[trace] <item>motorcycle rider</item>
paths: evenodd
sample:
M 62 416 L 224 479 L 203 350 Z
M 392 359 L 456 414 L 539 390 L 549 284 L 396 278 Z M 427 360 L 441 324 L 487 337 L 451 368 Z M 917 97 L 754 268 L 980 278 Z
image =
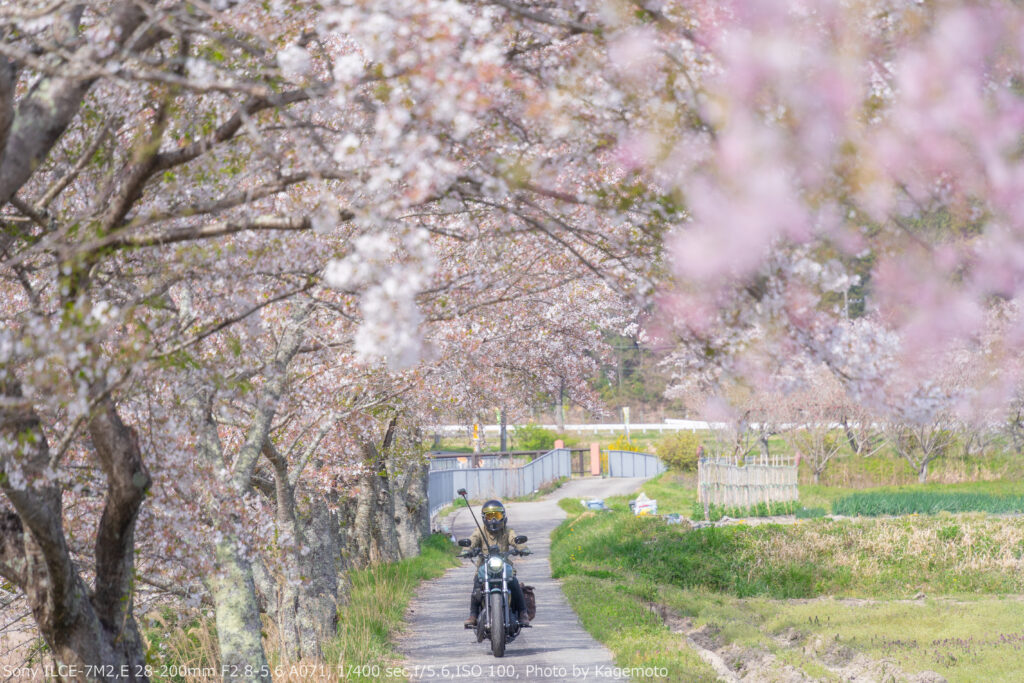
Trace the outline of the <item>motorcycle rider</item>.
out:
M 497 500 L 490 500 L 484 503 L 481 512 L 485 530 L 483 536 L 480 529 L 475 530 L 470 538 L 471 544 L 461 555 L 468 556 L 476 549 L 486 552 L 491 546 L 497 546 L 500 552 L 507 553 L 510 547 L 525 554 L 530 553 L 526 547 L 515 544 L 513 540 L 516 536 L 515 532 L 507 526 L 507 515 L 503 504 Z M 509 585 L 511 596 L 511 608 L 518 613 L 518 621 L 522 627 L 530 627 L 524 595 L 517 577 L 513 577 Z M 464 623 L 466 628 L 474 628 L 477 624 L 477 619 L 482 607 L 483 585 L 478 572 L 474 577 L 474 584 L 470 607 L 470 616 Z M 479 554 L 473 561 L 478 569 L 483 562 L 483 555 Z

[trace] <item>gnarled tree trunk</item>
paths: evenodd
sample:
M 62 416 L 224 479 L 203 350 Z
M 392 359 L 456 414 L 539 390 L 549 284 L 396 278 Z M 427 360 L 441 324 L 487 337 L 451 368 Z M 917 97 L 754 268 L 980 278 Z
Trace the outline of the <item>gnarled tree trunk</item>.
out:
M 40 633 L 60 663 L 101 673 L 98 678 L 146 681 L 144 651 L 133 613 L 134 530 L 140 506 L 151 483 L 134 432 L 123 423 L 103 385 L 89 387 L 96 407 L 87 428 L 107 482 L 104 510 L 98 526 L 95 554 L 96 590 L 88 589 L 70 555 L 62 523 L 62 492 L 58 483 L 47 478 L 51 468 L 49 447 L 36 411 L 22 396 L 20 384 L 10 376 L 0 382 L 0 444 L 0 465 L 3 471 L 0 486 L 13 508 L 0 511 L 0 574 L 25 593 Z
M 371 442 L 364 442 L 365 464 L 366 470 L 360 478 L 353 532 L 354 536 L 354 558 L 357 566 L 396 561 L 401 558 L 395 521 L 395 507 L 390 484 L 385 456 L 392 446 L 397 425 L 397 418 L 391 418 L 381 449 Z
M 425 462 L 405 460 L 400 462 L 389 458 L 388 464 L 394 501 L 395 522 L 400 553 L 404 559 L 419 555 L 421 541 L 429 535 L 430 531 L 429 509 L 427 497 L 427 488 L 429 465 Z
M 279 628 L 281 661 L 292 662 L 302 659 L 319 659 L 322 655 L 321 643 L 337 633 L 337 611 L 343 592 L 341 588 L 346 567 L 342 546 L 342 534 L 338 517 L 320 495 L 311 496 L 300 505 L 295 492 L 298 471 L 289 477 L 287 460 L 269 440 L 264 445 L 263 452 L 274 468 L 277 519 L 283 553 L 283 571 L 276 581 L 267 581 L 262 590 L 266 593 L 269 610 Z M 320 442 L 319 438 L 307 450 L 307 456 Z

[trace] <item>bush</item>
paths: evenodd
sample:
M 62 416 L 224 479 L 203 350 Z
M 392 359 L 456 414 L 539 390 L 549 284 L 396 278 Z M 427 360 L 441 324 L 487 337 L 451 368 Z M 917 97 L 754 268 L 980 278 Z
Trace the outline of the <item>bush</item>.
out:
M 556 437 L 555 432 L 546 429 L 536 424 L 527 424 L 516 427 L 513 433 L 513 437 L 517 447 L 520 450 L 549 450 L 553 448 Z
M 618 436 L 608 445 L 607 450 L 616 451 L 633 451 L 634 449 L 632 442 L 627 435 L 624 433 Z
M 668 468 L 678 471 L 695 471 L 697 467 L 697 454 L 700 443 L 696 434 L 688 431 L 680 431 L 666 435 L 658 444 L 656 450 L 658 456 Z

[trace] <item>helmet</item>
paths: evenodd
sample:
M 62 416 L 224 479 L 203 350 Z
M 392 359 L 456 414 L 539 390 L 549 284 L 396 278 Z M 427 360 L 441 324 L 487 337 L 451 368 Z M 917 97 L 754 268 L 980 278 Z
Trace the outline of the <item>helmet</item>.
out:
M 497 500 L 490 500 L 483 504 L 481 512 L 484 521 L 484 525 L 491 534 L 497 534 L 503 531 L 506 525 L 506 513 L 503 504 Z

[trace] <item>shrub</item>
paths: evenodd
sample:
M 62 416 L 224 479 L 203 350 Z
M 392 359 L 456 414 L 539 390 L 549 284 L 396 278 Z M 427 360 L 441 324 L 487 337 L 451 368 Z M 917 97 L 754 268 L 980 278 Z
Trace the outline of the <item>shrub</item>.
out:
M 632 442 L 627 435 L 623 433 L 618 436 L 608 445 L 607 450 L 620 451 L 633 451 L 634 449 Z
M 668 468 L 678 471 L 694 471 L 697 467 L 697 454 L 700 443 L 696 433 L 685 431 L 679 431 L 666 435 L 658 444 L 656 450 L 658 456 Z
M 518 426 L 514 429 L 513 437 L 518 449 L 523 450 L 549 450 L 553 448 L 556 437 L 555 432 L 544 428 L 536 424 L 529 424 Z

